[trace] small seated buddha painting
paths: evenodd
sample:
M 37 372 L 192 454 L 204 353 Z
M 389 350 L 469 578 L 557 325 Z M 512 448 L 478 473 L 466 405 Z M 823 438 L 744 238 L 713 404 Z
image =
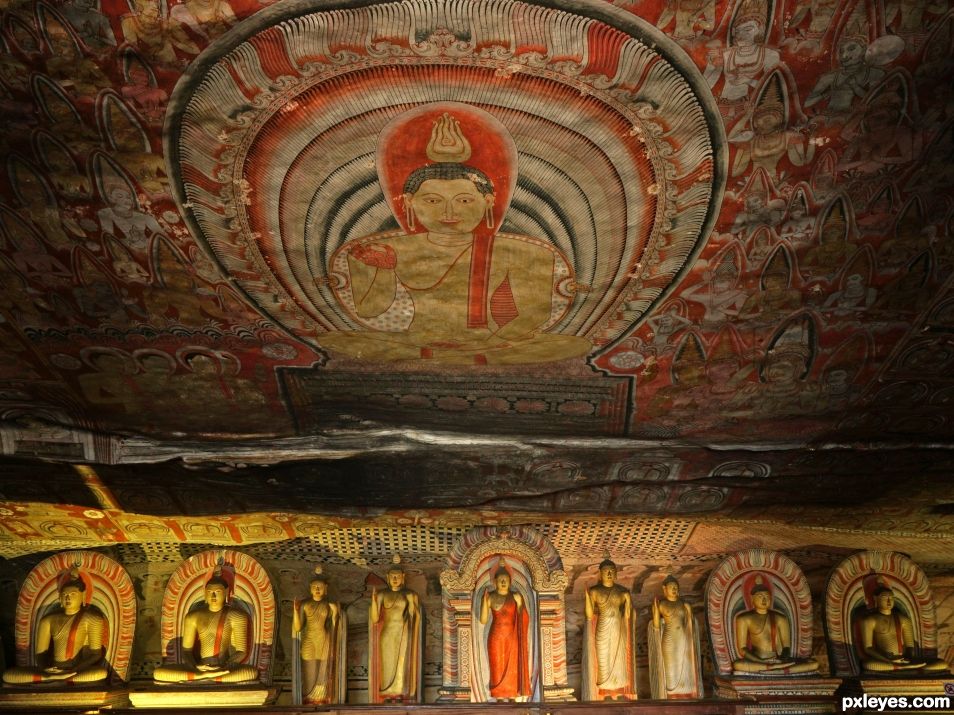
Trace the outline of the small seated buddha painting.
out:
M 427 104 L 396 116 L 379 135 L 376 158 L 379 181 L 392 212 L 402 228 L 346 241 L 333 255 L 329 269 L 338 301 L 363 328 L 321 336 L 322 347 L 350 357 L 374 361 L 426 360 L 460 365 L 521 364 L 556 361 L 585 355 L 592 346 L 585 337 L 547 332 L 563 317 L 571 303 L 575 277 L 568 261 L 552 243 L 532 237 L 500 232 L 517 180 L 517 149 L 511 136 L 499 120 L 477 107 L 451 102 Z

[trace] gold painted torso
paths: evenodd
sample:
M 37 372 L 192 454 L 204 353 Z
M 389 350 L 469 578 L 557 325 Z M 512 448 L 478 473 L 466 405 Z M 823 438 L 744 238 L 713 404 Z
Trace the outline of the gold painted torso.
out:
M 301 635 L 301 658 L 307 660 L 325 660 L 329 657 L 331 645 L 330 636 L 332 625 L 331 608 L 327 602 L 323 601 L 316 602 L 312 601 L 302 605 L 304 620 Z

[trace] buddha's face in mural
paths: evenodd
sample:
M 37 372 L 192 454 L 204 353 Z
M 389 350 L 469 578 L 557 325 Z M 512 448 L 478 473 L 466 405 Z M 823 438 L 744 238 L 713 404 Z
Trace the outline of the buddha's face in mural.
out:
M 456 235 L 469 233 L 475 229 L 483 219 L 489 207 L 493 205 L 494 195 L 482 195 L 474 183 L 468 179 L 431 179 L 424 181 L 415 193 L 404 197 L 413 209 L 416 220 L 430 233 L 449 235 Z
M 603 586 L 610 586 L 614 585 L 617 577 L 617 570 L 615 566 L 609 565 L 600 567 L 600 579 Z
M 738 365 L 736 361 L 732 360 L 715 360 L 707 364 L 707 375 L 711 383 L 716 384 L 725 384 L 738 370 Z
M 134 4 L 136 9 L 136 13 L 141 20 L 149 21 L 150 22 L 158 20 L 160 16 L 159 4 L 153 0 L 136 0 Z
M 787 286 L 788 278 L 784 273 L 770 273 L 765 276 L 764 280 L 765 290 L 768 292 L 775 292 L 784 290 Z
M 662 591 L 665 598 L 670 601 L 674 601 L 678 599 L 679 595 L 679 584 L 675 581 L 666 581 L 662 587 Z
M 766 367 L 765 372 L 765 378 L 769 383 L 778 384 L 790 384 L 796 382 L 799 376 L 805 367 L 803 363 L 799 358 L 790 355 L 784 356 L 771 357 Z
M 848 374 L 846 370 L 836 369 L 828 372 L 826 376 L 826 387 L 831 392 L 839 392 L 844 391 L 847 387 Z
M 876 596 L 876 606 L 879 611 L 883 613 L 890 613 L 894 607 L 895 600 L 893 592 L 889 589 L 886 589 L 879 592 Z
M 209 611 L 216 612 L 221 611 L 226 602 L 226 587 L 218 582 L 208 583 L 205 589 L 205 601 L 208 607 Z
M 130 211 L 135 205 L 132 194 L 128 189 L 121 187 L 116 187 L 110 190 L 108 197 L 112 207 L 121 211 Z
M 717 293 L 721 293 L 729 290 L 734 287 L 734 280 L 732 276 L 724 275 L 717 275 L 713 280 L 713 290 Z
M 118 374 L 127 372 L 125 361 L 119 356 L 108 354 L 103 354 L 96 358 L 93 363 L 98 371 L 105 373 L 109 373 Z
M 64 611 L 68 615 L 73 615 L 79 611 L 83 600 L 83 592 L 75 585 L 68 585 L 59 592 L 59 602 Z
M 863 45 L 858 42 L 853 40 L 849 40 L 840 44 L 838 50 L 838 58 L 839 62 L 842 67 L 849 67 L 858 65 L 862 60 L 864 55 L 865 49 Z
M 309 585 L 309 590 L 312 600 L 317 601 L 323 600 L 327 594 L 328 586 L 326 582 L 322 580 L 313 580 Z
M 746 45 L 751 45 L 761 39 L 762 29 L 762 25 L 757 20 L 752 19 L 741 22 L 733 28 L 732 35 L 733 39 L 737 44 Z
M 755 115 L 753 120 L 754 128 L 757 134 L 765 135 L 777 132 L 782 126 L 782 114 L 776 111 L 765 111 Z
M 209 357 L 204 355 L 193 355 L 188 361 L 189 367 L 194 374 L 199 375 L 208 376 L 215 375 L 217 371 L 215 362 Z
M 174 370 L 174 366 L 167 360 L 157 355 L 145 356 L 141 361 L 141 367 L 145 373 L 156 375 L 171 374 Z

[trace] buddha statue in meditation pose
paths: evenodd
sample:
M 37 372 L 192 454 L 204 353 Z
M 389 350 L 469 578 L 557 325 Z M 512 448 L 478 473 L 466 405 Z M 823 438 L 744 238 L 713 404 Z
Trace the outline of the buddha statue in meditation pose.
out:
M 498 120 L 477 107 L 449 102 L 427 105 L 398 116 L 383 130 L 378 142 L 377 163 L 380 182 L 401 230 L 380 233 L 346 242 L 331 259 L 339 278 L 334 288 L 339 300 L 366 329 L 324 334 L 321 343 L 331 351 L 370 361 L 428 361 L 467 365 L 520 364 L 555 361 L 584 355 L 591 346 L 585 337 L 545 332 L 554 321 L 555 276 L 573 276 L 567 261 L 552 244 L 530 237 L 499 233 L 516 181 L 516 149 L 512 138 Z
M 58 585 L 59 608 L 41 618 L 35 630 L 36 639 L 33 645 L 37 667 L 13 667 L 3 672 L 3 683 L 11 685 L 21 686 L 59 682 L 81 685 L 98 683 L 107 680 L 108 672 L 104 662 L 106 653 L 104 642 L 107 628 L 106 618 L 94 607 L 87 605 L 88 586 L 76 568 L 63 574 Z
M 791 627 L 789 619 L 780 611 L 772 609 L 772 593 L 763 576 L 757 576 L 749 591 L 752 608 L 738 614 L 735 619 L 735 642 L 739 657 L 733 663 L 733 671 L 737 674 L 789 675 L 816 672 L 819 666 L 815 659 L 799 659 L 791 656 Z
M 161 683 L 186 683 L 200 681 L 204 684 L 222 683 L 233 684 L 258 680 L 259 674 L 256 668 L 243 663 L 248 652 L 249 617 L 244 611 L 228 604 L 231 586 L 223 574 L 221 566 L 217 566 L 204 588 L 204 602 L 185 616 L 181 636 L 181 661 L 177 664 L 158 666 L 154 672 L 154 681 Z
M 872 594 L 876 607 L 860 614 L 855 619 L 855 630 L 859 639 L 858 647 L 860 652 L 863 671 L 870 673 L 881 674 L 905 671 L 912 675 L 945 673 L 950 669 L 947 663 L 939 659 L 919 657 L 918 645 L 915 641 L 912 619 L 896 606 L 895 595 L 892 589 L 884 583 L 878 583 Z

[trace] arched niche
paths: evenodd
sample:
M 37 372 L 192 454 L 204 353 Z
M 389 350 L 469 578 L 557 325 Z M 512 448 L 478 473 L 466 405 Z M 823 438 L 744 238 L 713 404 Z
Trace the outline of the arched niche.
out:
M 559 556 L 552 544 L 540 533 L 528 527 L 476 527 L 463 535 L 448 555 L 447 566 L 441 573 L 443 612 L 443 685 L 440 691 L 440 700 L 462 702 L 488 700 L 487 685 L 475 681 L 483 671 L 485 655 L 482 649 L 483 627 L 479 622 L 480 597 L 491 585 L 493 575 L 502 561 L 512 577 L 512 589 L 525 597 L 529 617 L 531 664 L 532 698 L 548 701 L 573 700 L 572 690 L 567 683 L 565 592 L 568 582 Z
M 855 677 L 862 675 L 857 639 L 852 626 L 853 618 L 870 607 L 865 588 L 866 580 L 876 576 L 878 581 L 890 587 L 895 597 L 895 608 L 909 617 L 912 622 L 914 640 L 920 645 L 920 657 L 937 658 L 937 627 L 935 607 L 927 577 L 918 565 L 906 556 L 896 552 L 865 551 L 852 555 L 840 563 L 830 575 L 825 594 L 825 625 L 831 666 L 834 676 Z
M 163 596 L 161 620 L 161 644 L 165 663 L 172 665 L 182 662 L 181 635 L 186 614 L 204 603 L 204 587 L 217 566 L 221 563 L 232 579 L 230 606 L 244 610 L 249 619 L 249 651 L 244 662 L 258 669 L 260 683 L 268 685 L 271 681 L 276 610 L 275 597 L 268 574 L 257 560 L 241 552 L 225 549 L 204 551 L 191 557 L 181 564 L 170 578 Z
M 724 560 L 711 574 L 706 585 L 707 616 L 716 669 L 720 676 L 727 677 L 733 675 L 733 661 L 738 657 L 739 647 L 735 640 L 734 625 L 736 616 L 751 608 L 747 589 L 754 578 L 761 577 L 772 595 L 772 609 L 783 614 L 789 622 L 791 650 L 793 656 L 802 659 L 811 658 L 813 621 L 810 589 L 802 571 L 792 560 L 778 552 L 760 549 L 753 549 L 733 554 Z
M 85 607 L 94 609 L 106 619 L 107 627 L 104 639 L 106 662 L 112 684 L 127 682 L 137 613 L 136 598 L 133 584 L 127 572 L 119 563 L 100 553 L 89 551 L 69 551 L 56 554 L 41 561 L 28 575 L 20 590 L 17 603 L 15 629 L 17 667 L 35 667 L 39 666 L 34 648 L 39 620 L 59 606 L 58 591 L 60 581 L 74 568 L 87 586 L 84 595 Z

